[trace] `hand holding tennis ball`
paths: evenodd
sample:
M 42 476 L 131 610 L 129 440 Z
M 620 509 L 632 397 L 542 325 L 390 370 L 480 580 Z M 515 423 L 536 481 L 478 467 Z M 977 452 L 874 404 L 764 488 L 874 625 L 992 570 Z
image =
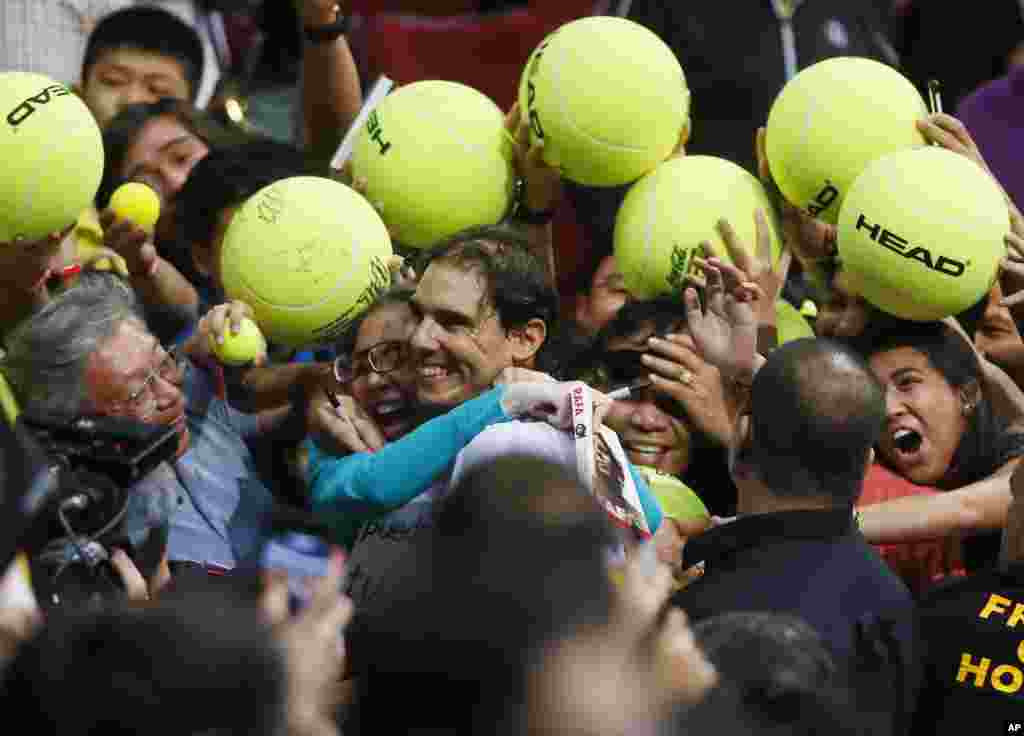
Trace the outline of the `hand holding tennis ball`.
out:
M 258 365 L 264 363 L 266 359 L 267 343 L 260 329 L 251 319 L 252 309 L 242 301 L 234 301 L 229 303 L 216 306 L 201 320 L 197 329 L 199 340 L 198 350 L 210 353 L 222 364 L 235 367 L 253 364 Z
M 111 196 L 108 207 L 120 218 L 128 220 L 147 233 L 152 234 L 160 214 L 160 199 L 158 195 L 152 188 L 141 182 L 128 182 L 117 188 Z

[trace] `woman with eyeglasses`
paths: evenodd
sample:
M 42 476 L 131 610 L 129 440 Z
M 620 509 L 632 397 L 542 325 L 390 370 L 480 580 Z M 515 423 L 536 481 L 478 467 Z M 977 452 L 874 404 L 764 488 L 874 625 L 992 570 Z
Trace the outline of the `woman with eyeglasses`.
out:
M 386 294 L 355 322 L 337 347 L 340 358 L 335 364 L 335 377 L 344 394 L 310 404 L 311 425 L 327 431 L 315 432 L 308 446 L 307 478 L 314 509 L 329 519 L 337 542 L 350 547 L 365 524 L 407 505 L 442 479 L 460 451 L 488 426 L 528 414 L 545 418 L 548 413 L 537 406 L 560 406 L 568 396 L 566 384 L 556 382 L 541 374 L 518 369 L 508 375 L 514 382 L 499 385 L 443 415 L 422 424 L 413 401 L 414 390 L 407 344 L 416 322 L 408 303 L 410 291 L 398 290 Z M 639 493 L 650 525 L 656 529 L 661 518 L 656 504 L 645 488 Z M 335 437 L 339 444 L 329 442 L 328 435 Z

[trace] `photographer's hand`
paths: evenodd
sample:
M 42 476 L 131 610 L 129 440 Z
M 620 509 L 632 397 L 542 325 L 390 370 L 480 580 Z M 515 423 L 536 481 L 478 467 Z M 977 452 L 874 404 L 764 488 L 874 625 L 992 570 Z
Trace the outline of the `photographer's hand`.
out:
M 110 556 L 110 563 L 120 579 L 124 587 L 125 597 L 128 601 L 133 603 L 148 602 L 150 598 L 150 593 L 145 579 L 134 563 L 124 550 L 117 548 L 112 548 Z

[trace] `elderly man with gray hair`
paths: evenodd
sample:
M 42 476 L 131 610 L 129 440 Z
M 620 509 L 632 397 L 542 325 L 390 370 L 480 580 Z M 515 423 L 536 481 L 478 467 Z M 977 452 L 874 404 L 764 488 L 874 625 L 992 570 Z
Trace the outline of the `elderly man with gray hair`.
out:
M 84 273 L 77 284 L 58 296 L 9 333 L 3 368 L 23 409 L 67 416 L 100 415 L 121 417 L 178 428 L 178 453 L 174 461 L 161 465 L 132 488 L 132 503 L 155 533 L 167 533 L 166 555 L 173 573 L 187 568 L 217 574 L 231 569 L 257 551 L 266 514 L 272 508 L 273 496 L 256 474 L 254 461 L 245 440 L 259 433 L 285 430 L 294 423 L 282 421 L 293 415 L 287 408 L 257 415 L 242 414 L 218 396 L 213 376 L 200 366 L 207 355 L 205 321 L 183 350 L 165 349 L 146 327 L 133 291 L 116 276 L 108 273 Z

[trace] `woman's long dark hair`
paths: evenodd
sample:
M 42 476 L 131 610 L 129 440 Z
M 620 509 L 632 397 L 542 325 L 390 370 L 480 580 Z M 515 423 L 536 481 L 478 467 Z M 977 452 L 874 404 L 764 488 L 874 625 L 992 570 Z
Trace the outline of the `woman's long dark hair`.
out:
M 859 341 L 862 352 L 867 357 L 902 347 L 912 348 L 926 357 L 932 367 L 940 373 L 954 390 L 968 389 L 973 382 L 981 387 L 980 399 L 968 418 L 967 426 L 945 475 L 936 485 L 942 489 L 951 490 L 986 478 L 1011 459 L 1024 454 L 1024 434 L 1009 432 L 1007 423 L 995 414 L 983 388 L 981 368 L 974 352 L 962 337 L 949 327 L 941 323 L 914 323 L 904 322 L 895 330 L 890 324 L 885 331 L 872 330 Z

